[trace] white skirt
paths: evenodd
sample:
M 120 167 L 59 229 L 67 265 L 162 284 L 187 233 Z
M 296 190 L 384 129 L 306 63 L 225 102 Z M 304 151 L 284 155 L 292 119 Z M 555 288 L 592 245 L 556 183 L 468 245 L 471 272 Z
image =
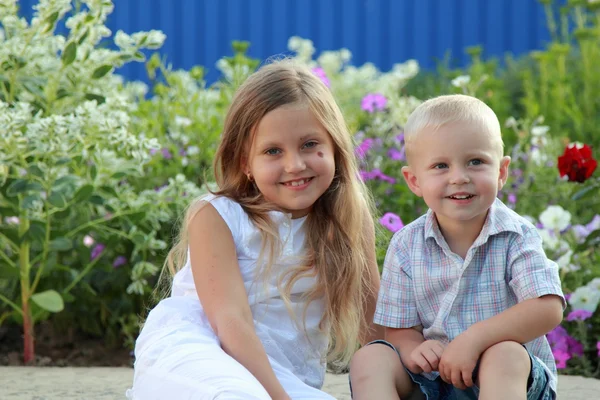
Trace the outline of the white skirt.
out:
M 269 400 L 270 396 L 254 376 L 242 365 L 222 350 L 218 338 L 212 330 L 206 317 L 199 307 L 199 303 L 195 299 L 196 307 L 192 299 L 183 297 L 173 297 L 164 300 L 151 311 L 136 343 L 133 387 L 127 391 L 126 395 L 129 400 L 183 400 L 187 399 L 202 400 L 231 400 L 235 399 L 252 400 Z M 288 395 L 294 400 L 333 400 L 334 397 L 306 384 L 289 370 L 282 367 L 270 358 L 271 364 L 277 377 Z

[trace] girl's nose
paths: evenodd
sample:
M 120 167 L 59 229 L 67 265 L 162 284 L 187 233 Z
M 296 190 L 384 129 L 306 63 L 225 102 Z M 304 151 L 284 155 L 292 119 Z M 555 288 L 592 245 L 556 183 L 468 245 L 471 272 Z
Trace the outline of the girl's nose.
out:
M 304 161 L 303 157 L 299 154 L 289 154 L 287 160 L 286 158 L 286 162 L 285 169 L 287 173 L 295 173 L 303 171 L 306 167 L 305 161 Z

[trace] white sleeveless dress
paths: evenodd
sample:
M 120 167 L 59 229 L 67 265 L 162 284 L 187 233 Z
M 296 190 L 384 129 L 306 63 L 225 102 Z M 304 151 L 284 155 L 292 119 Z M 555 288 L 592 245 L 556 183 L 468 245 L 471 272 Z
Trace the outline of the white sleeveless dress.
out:
M 150 312 L 135 345 L 135 369 L 133 387 L 127 391 L 127 398 L 134 400 L 183 399 L 207 400 L 218 399 L 271 399 L 261 384 L 238 362 L 222 350 L 219 340 L 213 331 L 199 301 L 193 279 L 188 251 L 188 262 L 174 277 L 171 297 L 163 300 Z M 264 347 L 276 375 L 290 397 L 295 400 L 322 399 L 332 400 L 333 397 L 319 390 L 323 383 L 325 372 L 325 355 L 328 343 L 327 337 L 318 327 L 324 311 L 324 301 L 312 301 L 307 310 L 304 328 L 291 318 L 277 288 L 277 276 L 267 283 L 255 281 L 255 269 L 261 246 L 261 236 L 239 204 L 229 199 L 210 195 L 206 198 L 215 208 L 231 230 L 235 244 L 240 268 L 258 336 Z M 273 267 L 275 271 L 283 271 L 297 263 L 298 257 L 304 254 L 304 218 L 292 220 L 289 214 L 272 211 L 271 216 L 277 225 L 283 243 L 282 254 Z M 298 317 L 302 318 L 305 304 L 300 297 L 315 283 L 315 278 L 304 278 L 297 281 L 291 293 L 292 308 Z

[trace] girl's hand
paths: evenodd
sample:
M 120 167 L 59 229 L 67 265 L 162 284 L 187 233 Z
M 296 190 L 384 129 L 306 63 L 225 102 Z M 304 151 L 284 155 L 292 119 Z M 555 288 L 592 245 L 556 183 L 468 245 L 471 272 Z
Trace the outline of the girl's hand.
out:
M 445 346 L 442 342 L 435 340 L 427 340 L 422 343 L 412 351 L 409 358 L 407 368 L 414 373 L 420 373 L 424 372 L 429 373 L 433 371 L 437 371 L 439 363 L 445 350 Z

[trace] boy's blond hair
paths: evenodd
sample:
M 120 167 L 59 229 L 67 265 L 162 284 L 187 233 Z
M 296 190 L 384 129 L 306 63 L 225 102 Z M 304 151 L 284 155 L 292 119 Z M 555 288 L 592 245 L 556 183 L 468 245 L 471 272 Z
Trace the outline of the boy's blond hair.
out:
M 499 121 L 493 110 L 486 104 L 482 101 L 474 97 L 460 94 L 439 96 L 428 100 L 423 103 L 412 112 L 404 128 L 405 151 L 408 157 L 410 154 L 411 146 L 419 133 L 425 129 L 436 130 L 444 126 L 452 123 L 463 122 L 477 125 L 484 131 L 498 139 L 498 144 L 500 155 L 502 157 L 504 147 L 501 135 L 501 129 Z

